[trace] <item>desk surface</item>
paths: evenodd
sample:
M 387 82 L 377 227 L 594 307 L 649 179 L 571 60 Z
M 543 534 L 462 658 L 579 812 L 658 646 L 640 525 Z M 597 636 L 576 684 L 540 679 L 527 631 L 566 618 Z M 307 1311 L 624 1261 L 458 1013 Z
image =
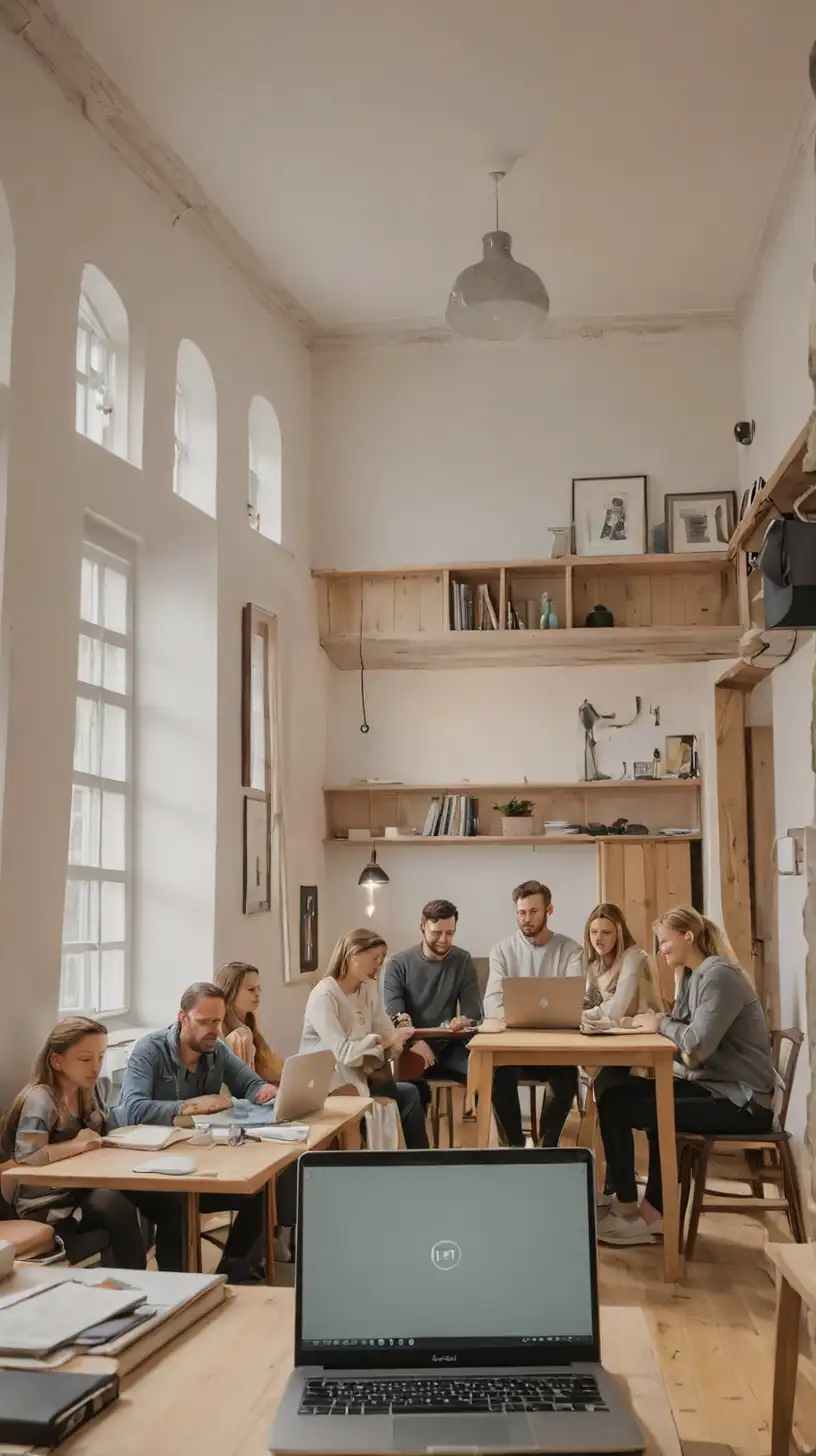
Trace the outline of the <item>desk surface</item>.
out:
M 810 1310 L 816 1309 L 816 1250 L 813 1244 L 788 1244 L 769 1242 L 766 1246 L 766 1253 L 779 1270 L 783 1277 L 799 1295 Z
M 163 1154 L 104 1147 L 47 1166 L 8 1168 L 3 1172 L 3 1184 L 14 1182 L 51 1187 L 112 1187 L 127 1191 L 167 1191 L 190 1194 L 222 1193 L 254 1194 L 275 1174 L 294 1161 L 306 1150 L 324 1146 L 345 1128 L 358 1122 L 371 1104 L 370 1097 L 329 1097 L 322 1112 L 302 1118 L 310 1130 L 308 1143 L 276 1143 L 251 1140 L 236 1148 L 220 1145 L 189 1147 L 189 1155 L 196 1158 L 199 1167 L 193 1175 L 177 1176 L 134 1172 L 134 1167 Z M 165 1152 L 169 1154 L 187 1154 L 186 1142 L 178 1142 Z
M 634 1065 L 648 1063 L 656 1056 L 673 1056 L 676 1048 L 672 1041 L 658 1033 L 626 1033 L 586 1035 L 576 1031 L 506 1029 L 477 1032 L 469 1043 L 469 1053 L 547 1052 L 574 1053 L 577 1063 L 593 1065 L 610 1054 L 622 1060 L 630 1059 Z
M 172 1456 L 266 1456 L 268 1430 L 292 1364 L 294 1291 L 284 1289 L 232 1289 L 225 1304 L 124 1380 L 120 1399 L 112 1409 L 59 1448 L 67 1456 Z M 681 1456 L 681 1449 L 657 1358 L 642 1310 L 632 1307 L 611 1307 L 600 1310 L 605 1367 L 622 1381 L 647 1440 L 647 1456 Z

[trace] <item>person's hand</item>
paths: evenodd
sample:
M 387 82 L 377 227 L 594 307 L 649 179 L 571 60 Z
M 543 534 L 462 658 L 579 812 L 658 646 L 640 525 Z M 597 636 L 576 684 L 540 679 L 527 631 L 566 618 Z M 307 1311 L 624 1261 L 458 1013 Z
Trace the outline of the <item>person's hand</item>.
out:
M 658 1033 L 661 1017 L 660 1013 L 650 1011 L 639 1014 L 634 1017 L 632 1023 L 634 1029 L 649 1033 Z
M 212 1114 L 229 1108 L 233 1105 L 231 1097 L 219 1094 L 199 1096 L 184 1103 L 181 1109 L 182 1116 L 190 1116 Z
M 256 1104 L 263 1104 L 273 1100 L 278 1090 L 277 1085 L 272 1083 L 267 1083 L 259 1090 L 254 1099 Z
M 426 1069 L 433 1067 L 436 1061 L 435 1055 L 429 1044 L 423 1040 L 419 1040 L 413 1043 L 411 1050 L 415 1052 L 421 1057 L 425 1064 Z
M 470 1018 L 461 1015 L 452 1018 L 448 1024 L 449 1028 L 452 1032 L 458 1032 L 467 1029 L 473 1024 Z
M 398 1027 L 394 1033 L 392 1041 L 389 1044 L 388 1050 L 398 1054 L 403 1051 L 407 1043 L 413 1035 L 414 1030 L 412 1025 Z
M 406 1012 L 394 1014 L 393 1021 L 394 1026 L 398 1028 L 411 1027 L 412 1023 L 410 1015 Z
M 88 1128 L 84 1128 L 78 1133 L 73 1141 L 76 1148 L 85 1151 L 98 1148 L 103 1145 L 102 1137 L 96 1132 Z
M 236 1028 L 226 1036 L 226 1043 L 232 1052 L 242 1061 L 254 1069 L 255 1055 L 255 1046 L 251 1030 L 244 1025 Z

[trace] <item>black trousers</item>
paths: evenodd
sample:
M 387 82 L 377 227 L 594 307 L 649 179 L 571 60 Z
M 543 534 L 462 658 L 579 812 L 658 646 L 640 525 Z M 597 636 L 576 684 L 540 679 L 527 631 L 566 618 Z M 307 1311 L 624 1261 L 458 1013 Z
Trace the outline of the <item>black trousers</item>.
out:
M 397 1105 L 405 1142 L 407 1149 L 429 1148 L 429 1143 L 425 1115 L 417 1085 L 412 1082 L 378 1078 L 371 1086 L 372 1095 L 394 1100 Z
M 663 1202 L 657 1123 L 656 1089 L 653 1081 L 639 1076 L 628 1076 L 625 1080 L 609 1086 L 598 1101 L 598 1117 L 612 1189 L 622 1203 L 637 1202 L 633 1129 L 646 1131 L 649 1147 L 649 1169 L 645 1197 L 654 1208 L 662 1212 Z M 674 1083 L 675 1123 L 677 1132 L 710 1134 L 743 1133 L 762 1135 L 773 1126 L 773 1110 L 754 1102 L 739 1106 L 724 1097 L 718 1097 L 699 1084 L 676 1078 Z
M 493 1084 L 493 1106 L 510 1147 L 524 1147 L 524 1138 L 518 1092 L 518 1081 L 526 1081 L 549 1084 L 553 1094 L 542 1110 L 537 1138 L 543 1147 L 557 1147 L 566 1121 L 578 1091 L 578 1068 L 570 1066 L 534 1066 L 526 1067 L 502 1066 L 495 1069 Z
M 146 1269 L 146 1250 L 136 1211 L 128 1196 L 118 1190 L 105 1188 L 80 1190 L 75 1204 L 81 1216 L 62 1219 L 43 1217 L 43 1221 L 51 1223 L 57 1235 L 63 1240 L 69 1261 L 88 1256 L 82 1245 L 83 1236 L 94 1233 L 103 1233 L 107 1236 L 108 1248 L 101 1256 L 106 1263 L 116 1268 Z
M 438 1078 L 448 1079 L 466 1085 L 468 1073 L 468 1054 L 467 1045 L 460 1041 L 442 1042 L 437 1048 L 435 1065 L 427 1070 L 424 1076 L 413 1084 L 417 1087 L 424 1113 L 430 1104 L 431 1090 L 428 1084 Z M 510 1138 L 501 1116 L 501 1112 L 508 1100 L 508 1095 L 505 1089 L 503 1102 L 501 1078 L 494 1077 L 493 1102 L 494 1112 L 509 1142 Z M 515 1103 L 519 1127 L 521 1126 L 517 1092 L 515 1092 Z M 514 1095 L 511 1088 L 510 1097 Z
M 185 1251 L 183 1245 L 183 1199 L 172 1194 L 134 1192 L 127 1195 L 133 1204 L 156 1229 L 156 1258 L 159 1269 L 168 1272 L 183 1272 L 185 1268 Z M 201 1213 L 235 1211 L 236 1215 L 224 1247 L 223 1260 L 246 1259 L 263 1233 L 263 1192 L 250 1196 L 224 1194 L 202 1195 L 200 1199 Z M 296 1162 L 289 1165 L 277 1176 L 275 1186 L 276 1196 L 277 1224 L 284 1226 L 296 1226 L 297 1166 Z

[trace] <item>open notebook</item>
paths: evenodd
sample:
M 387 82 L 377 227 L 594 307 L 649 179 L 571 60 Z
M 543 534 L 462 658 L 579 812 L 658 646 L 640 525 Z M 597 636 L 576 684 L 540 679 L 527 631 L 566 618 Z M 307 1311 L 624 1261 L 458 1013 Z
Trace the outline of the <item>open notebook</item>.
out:
M 174 1143 L 188 1139 L 192 1136 L 192 1129 L 177 1128 L 161 1125 L 142 1124 L 113 1129 L 105 1135 L 103 1142 L 108 1146 L 124 1148 L 134 1151 L 157 1151 L 168 1147 Z

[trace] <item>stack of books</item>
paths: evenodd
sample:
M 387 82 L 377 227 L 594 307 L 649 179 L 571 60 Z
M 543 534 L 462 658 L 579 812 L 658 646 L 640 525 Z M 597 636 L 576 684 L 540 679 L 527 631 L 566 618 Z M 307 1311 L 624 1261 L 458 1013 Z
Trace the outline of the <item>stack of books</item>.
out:
M 487 584 L 472 586 L 465 582 L 453 581 L 451 585 L 453 608 L 453 630 L 498 630 L 498 615 Z
M 472 837 L 478 834 L 478 819 L 477 800 L 467 795 L 445 795 L 432 798 L 423 829 L 423 837 Z

